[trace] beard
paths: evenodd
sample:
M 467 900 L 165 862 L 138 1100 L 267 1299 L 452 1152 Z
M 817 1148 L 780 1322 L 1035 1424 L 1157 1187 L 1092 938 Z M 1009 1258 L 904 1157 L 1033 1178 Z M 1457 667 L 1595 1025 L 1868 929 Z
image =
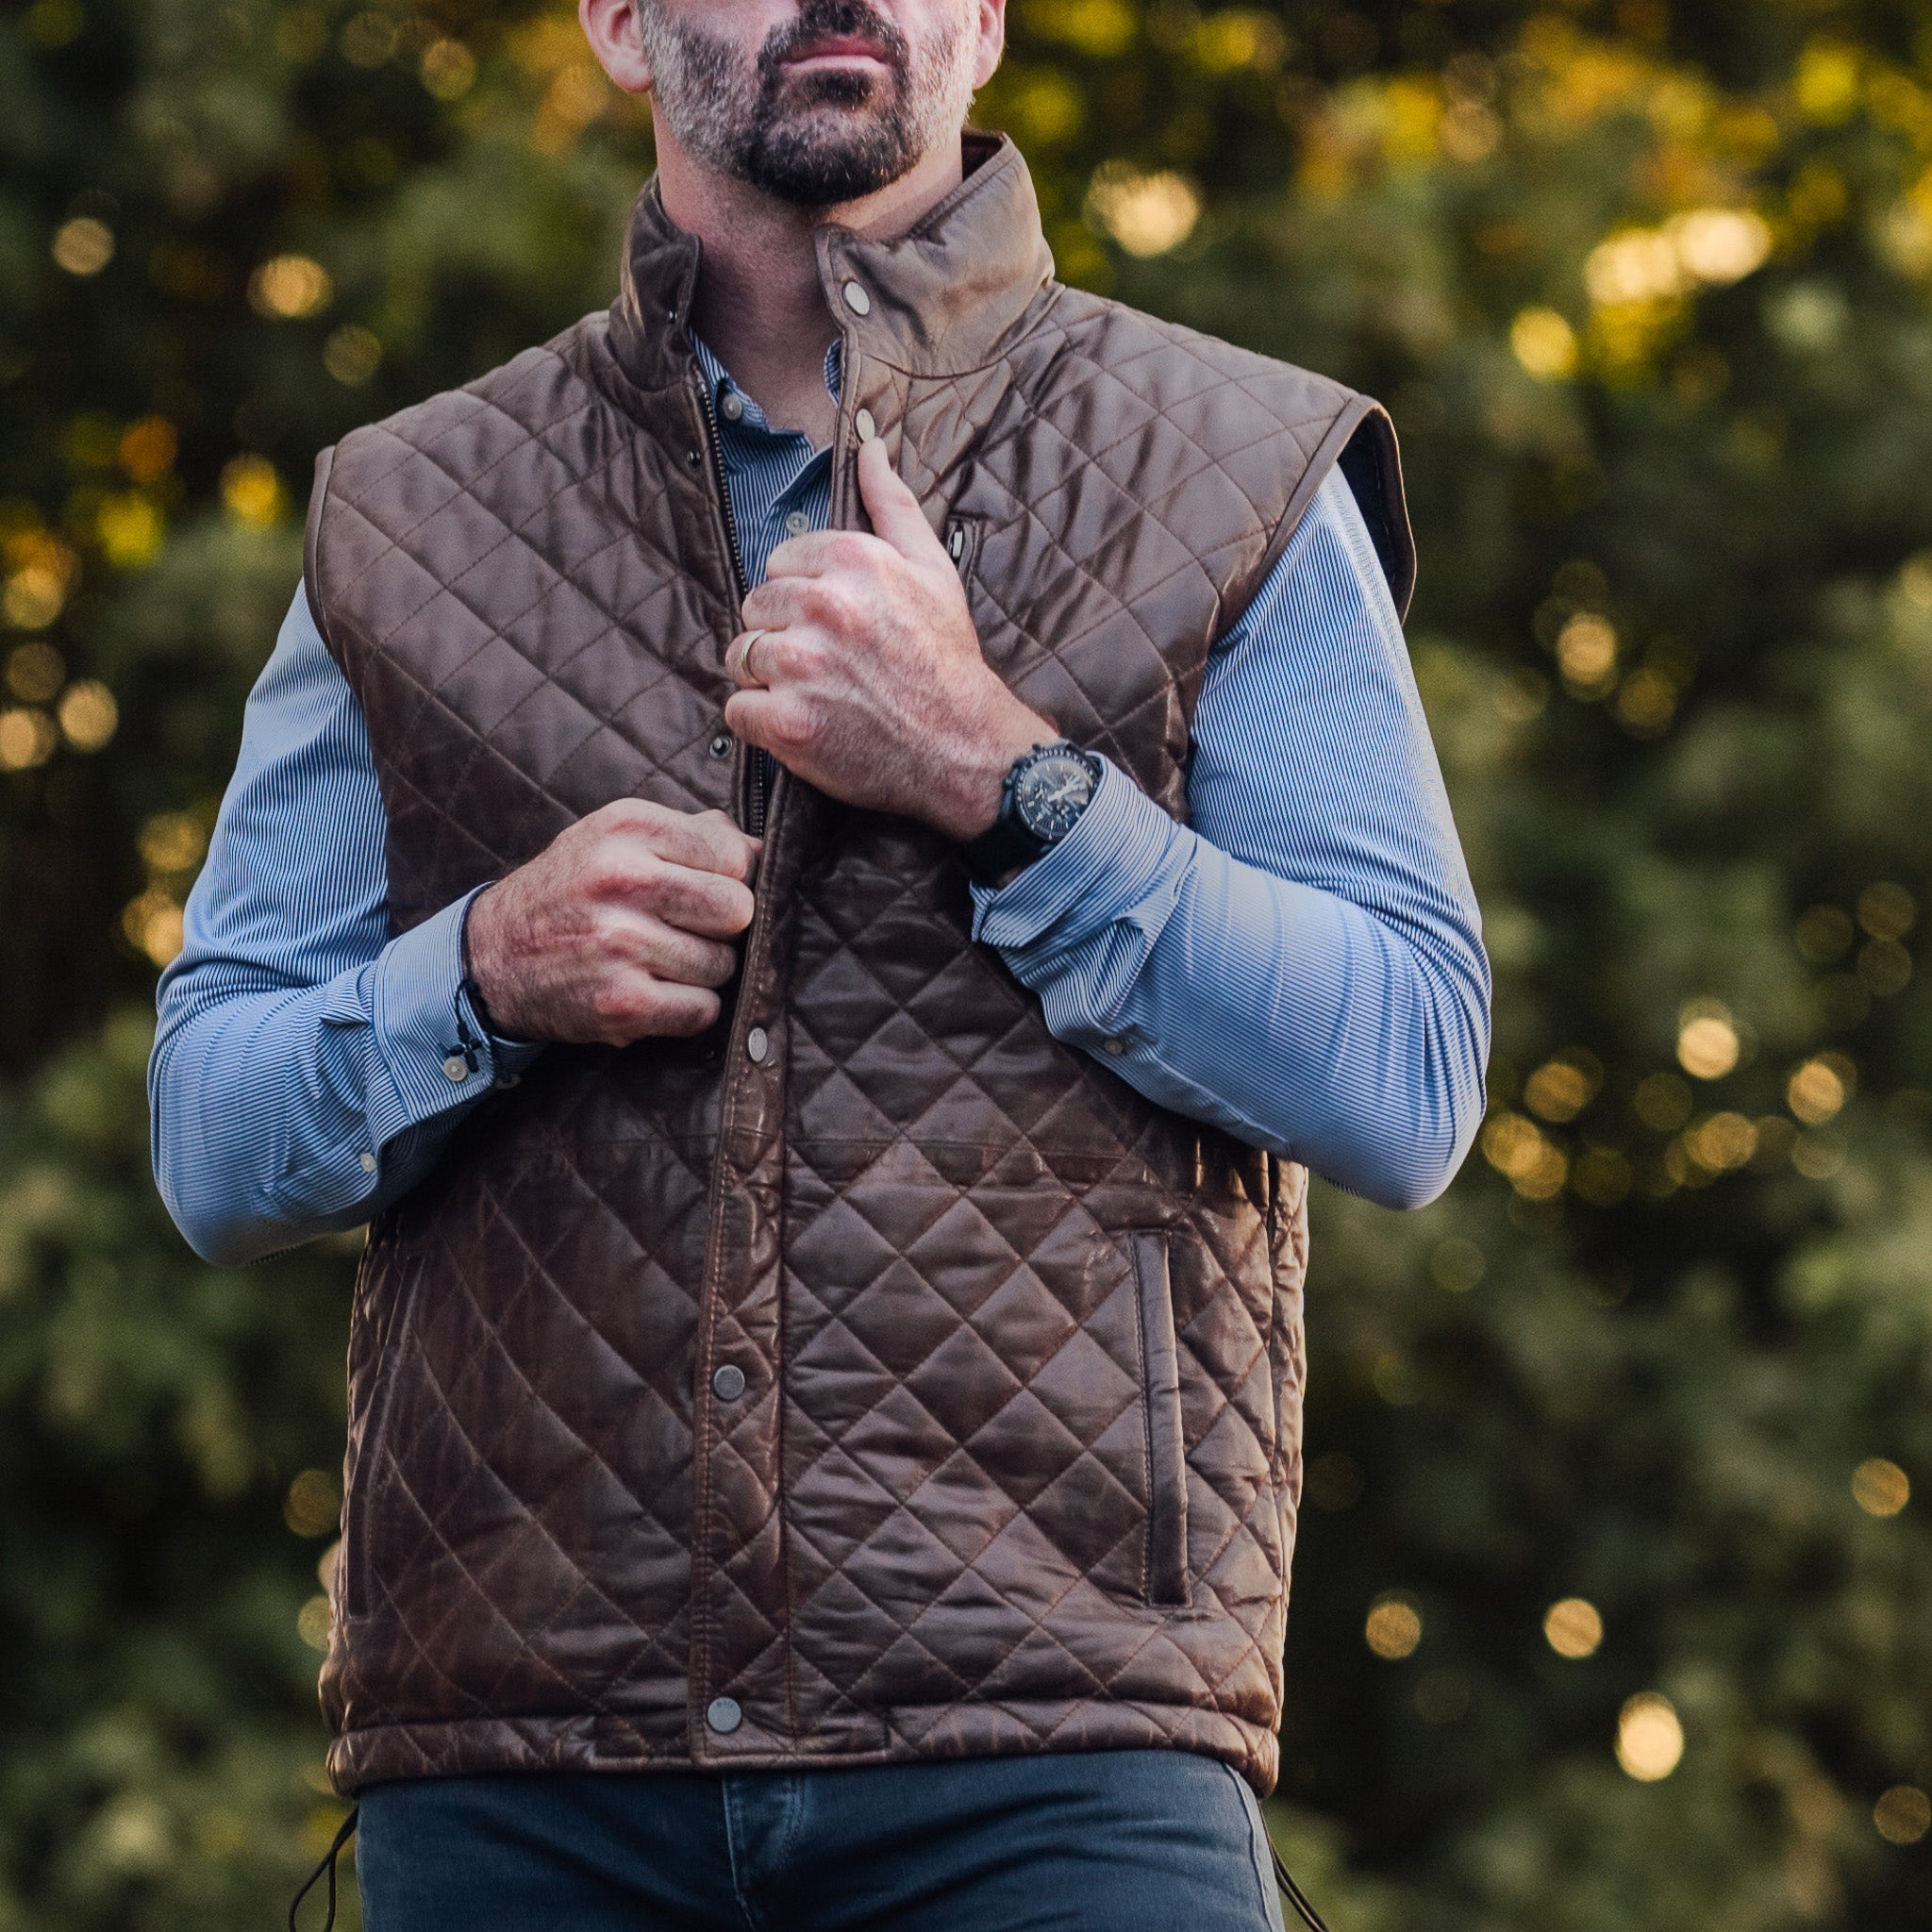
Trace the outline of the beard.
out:
M 873 193 L 902 177 L 942 139 L 958 131 L 971 102 L 974 44 L 965 9 L 945 20 L 932 38 L 916 45 L 864 0 L 805 0 L 795 19 L 771 31 L 753 61 L 733 43 L 672 14 L 666 0 L 648 0 L 639 10 L 641 38 L 652 67 L 654 102 L 678 142 L 698 159 L 787 204 L 817 211 Z M 789 76 L 783 64 L 791 54 L 820 38 L 863 34 L 884 56 L 885 76 L 849 71 Z

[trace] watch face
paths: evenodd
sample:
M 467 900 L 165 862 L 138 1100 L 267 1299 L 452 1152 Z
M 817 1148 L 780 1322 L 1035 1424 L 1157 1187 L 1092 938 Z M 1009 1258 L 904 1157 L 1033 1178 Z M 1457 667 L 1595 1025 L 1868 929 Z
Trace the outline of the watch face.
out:
M 1052 843 L 1066 836 L 1091 797 L 1097 782 L 1094 772 L 1084 757 L 1070 749 L 1054 748 L 1036 758 L 1016 778 L 1013 795 L 1014 812 L 1024 826 L 1038 838 Z

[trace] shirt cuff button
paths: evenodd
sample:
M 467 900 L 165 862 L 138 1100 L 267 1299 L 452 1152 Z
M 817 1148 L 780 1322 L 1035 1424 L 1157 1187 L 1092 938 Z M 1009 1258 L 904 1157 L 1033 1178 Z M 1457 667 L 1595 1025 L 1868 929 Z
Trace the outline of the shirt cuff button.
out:
M 1104 1052 L 1111 1057 L 1118 1057 L 1124 1052 L 1124 1041 L 1121 1037 L 1112 1036 L 1105 1038 L 1102 1043 Z
M 374 1174 L 377 1170 L 378 1163 L 375 1155 L 371 1151 L 363 1150 L 358 1157 L 360 1167 L 365 1174 Z
M 468 1079 L 471 1070 L 468 1064 L 460 1055 L 451 1054 L 441 1062 L 441 1069 L 446 1078 L 453 1084 L 459 1084 Z

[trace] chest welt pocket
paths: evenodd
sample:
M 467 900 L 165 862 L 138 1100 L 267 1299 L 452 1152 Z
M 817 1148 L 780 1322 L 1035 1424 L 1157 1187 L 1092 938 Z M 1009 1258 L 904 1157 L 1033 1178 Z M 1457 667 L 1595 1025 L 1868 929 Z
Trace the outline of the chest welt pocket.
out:
M 1187 1489 L 1177 1343 L 1174 1319 L 1168 1236 L 1162 1231 L 1135 1231 L 1129 1237 L 1136 1284 L 1148 1491 L 1144 1590 L 1150 1603 L 1185 1606 L 1190 1600 L 1187 1551 Z

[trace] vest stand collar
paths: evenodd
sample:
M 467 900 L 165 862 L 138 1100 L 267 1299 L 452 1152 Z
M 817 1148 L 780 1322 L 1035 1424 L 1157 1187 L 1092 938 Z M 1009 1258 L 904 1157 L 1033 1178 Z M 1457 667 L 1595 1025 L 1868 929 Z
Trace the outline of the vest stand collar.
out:
M 872 241 L 835 224 L 822 225 L 814 237 L 820 273 L 829 309 L 862 356 L 922 377 L 962 374 L 994 361 L 1054 270 L 1030 175 L 1009 138 L 968 131 L 963 138 L 966 177 L 908 233 L 891 241 Z M 655 175 L 638 197 L 629 219 L 621 289 L 611 312 L 611 346 L 627 377 L 642 389 L 658 390 L 686 379 L 690 356 L 687 327 L 701 259 L 701 242 L 669 221 Z

